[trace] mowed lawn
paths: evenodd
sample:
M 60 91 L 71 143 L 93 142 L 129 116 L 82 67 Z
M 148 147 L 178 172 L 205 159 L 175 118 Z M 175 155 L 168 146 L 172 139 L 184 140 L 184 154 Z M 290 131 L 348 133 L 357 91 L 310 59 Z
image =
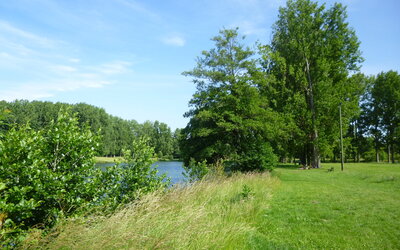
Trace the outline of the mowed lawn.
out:
M 323 169 L 300 170 L 293 166 L 283 166 L 276 169 L 272 174 L 242 174 L 201 182 L 190 187 L 174 189 L 164 194 L 155 194 L 147 196 L 143 201 L 119 212 L 112 216 L 75 219 L 62 224 L 48 238 L 40 239 L 34 233 L 26 243 L 26 248 L 76 249 L 256 249 L 400 249 L 400 164 L 345 164 L 345 171 L 341 172 L 339 164 L 323 164 Z M 326 171 L 332 167 L 336 169 L 331 172 Z
M 275 174 L 281 181 L 281 185 L 274 193 L 270 209 L 266 211 L 261 228 L 263 237 L 260 241 L 259 247 L 268 242 L 267 246 L 274 248 L 317 248 L 366 249 L 400 249 L 400 164 L 345 164 L 344 171 L 340 171 L 340 164 L 323 164 L 323 169 L 301 170 L 293 167 L 285 166 L 276 169 Z M 335 167 L 333 172 L 327 172 L 331 167 Z

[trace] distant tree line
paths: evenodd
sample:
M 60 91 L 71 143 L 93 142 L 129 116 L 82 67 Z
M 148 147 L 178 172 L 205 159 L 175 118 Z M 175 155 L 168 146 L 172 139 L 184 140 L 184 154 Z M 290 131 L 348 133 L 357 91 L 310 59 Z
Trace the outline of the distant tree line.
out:
M 77 118 L 80 126 L 88 125 L 92 133 L 100 134 L 100 146 L 97 151 L 98 156 L 121 156 L 124 149 L 128 149 L 134 139 L 140 137 L 148 137 L 150 146 L 154 148 L 156 156 L 162 159 L 180 158 L 178 143 L 179 128 L 173 132 L 167 124 L 157 121 L 153 122 L 147 121 L 141 124 L 134 120 L 125 120 L 107 113 L 104 109 L 83 103 L 75 104 L 55 103 L 44 101 L 37 101 L 17 100 L 12 102 L 0 101 L 0 110 L 7 110 L 7 114 L 0 125 L 0 130 L 4 132 L 11 128 L 13 124 L 24 124 L 29 123 L 32 129 L 38 130 L 48 126 L 52 120 L 56 119 L 61 108 L 70 107 L 72 112 L 77 114 Z
M 383 72 L 375 76 L 365 76 L 359 72 L 363 60 L 359 48 L 360 42 L 347 21 L 346 7 L 337 2 L 330 8 L 309 0 L 289 0 L 285 7 L 280 8 L 278 18 L 272 29 L 272 41 L 268 44 L 257 43 L 252 49 L 244 45 L 244 37 L 239 36 L 238 29 L 224 29 L 211 40 L 216 44 L 212 49 L 203 52 L 197 59 L 197 65 L 191 70 L 182 74 L 192 77 L 197 89 L 190 101 L 191 109 L 184 115 L 191 119 L 182 132 L 181 149 L 185 163 L 206 161 L 211 164 L 224 160 L 226 168 L 234 170 L 261 170 L 270 169 L 276 162 L 277 157 L 283 162 L 298 160 L 302 165 L 319 168 L 322 161 L 335 161 L 340 158 L 339 135 L 339 106 L 342 111 L 343 129 L 345 136 L 345 160 L 381 161 L 383 157 L 394 163 L 400 153 L 400 76 L 396 71 Z

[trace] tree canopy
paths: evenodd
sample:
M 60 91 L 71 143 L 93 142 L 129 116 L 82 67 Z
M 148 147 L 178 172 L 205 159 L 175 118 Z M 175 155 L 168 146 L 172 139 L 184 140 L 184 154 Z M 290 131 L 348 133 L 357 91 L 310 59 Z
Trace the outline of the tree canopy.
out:
M 309 164 L 315 167 L 320 167 L 320 155 L 330 153 L 332 145 L 338 133 L 338 108 L 341 103 L 346 122 L 357 114 L 359 97 L 362 87 L 360 82 L 349 80 L 349 74 L 357 71 L 362 60 L 357 37 L 346 21 L 347 16 L 345 7 L 337 3 L 327 10 L 324 4 L 320 5 L 309 0 L 301 0 L 293 1 L 289 0 L 286 7 L 280 7 L 278 19 L 273 28 L 273 36 L 271 44 L 263 47 L 262 52 L 266 71 L 275 77 L 272 93 L 276 111 L 292 113 L 291 114 L 297 129 L 292 139 L 296 141 L 295 148 L 295 153 L 301 160 L 304 165 Z
M 268 120 L 273 118 L 274 113 L 265 104 L 257 84 L 257 78 L 258 74 L 256 61 L 253 52 L 242 44 L 243 38 L 238 36 L 237 29 L 220 31 L 220 34 L 211 40 L 215 42 L 215 47 L 208 51 L 203 51 L 202 56 L 197 59 L 197 66 L 191 71 L 184 72 L 184 75 L 193 77 L 193 81 L 196 85 L 197 90 L 190 102 L 191 110 L 184 115 L 191 118 L 183 132 L 182 153 L 186 164 L 192 157 L 197 161 L 206 159 L 209 163 L 213 163 L 220 159 L 224 159 L 230 162 L 230 168 L 243 170 L 270 169 L 274 162 L 275 157 L 267 140 L 268 134 Z

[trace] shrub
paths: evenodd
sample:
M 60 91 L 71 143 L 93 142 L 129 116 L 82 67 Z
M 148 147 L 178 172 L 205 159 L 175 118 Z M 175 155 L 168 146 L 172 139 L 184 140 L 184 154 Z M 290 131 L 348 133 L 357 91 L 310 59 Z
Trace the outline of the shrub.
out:
M 274 153 L 272 147 L 267 143 L 258 142 L 260 143 L 255 143 L 251 144 L 240 154 L 235 155 L 229 165 L 229 170 L 240 171 L 271 171 L 276 165 L 278 161 L 277 157 Z
M 198 180 L 200 180 L 209 173 L 209 168 L 207 165 L 207 161 L 205 160 L 201 162 L 197 162 L 193 159 L 191 159 L 188 165 L 184 165 L 185 172 L 183 172 L 184 177 L 190 182 L 194 182 Z
M 2 238 L 12 238 L 9 234 L 35 226 L 43 227 L 54 224 L 59 218 L 72 213 L 82 205 L 91 201 L 93 193 L 92 185 L 88 185 L 94 164 L 93 158 L 95 154 L 98 138 L 90 132 L 88 127 L 79 128 L 77 118 L 66 110 L 61 110 L 57 120 L 52 122 L 46 130 L 36 131 L 32 130 L 28 124 L 19 128 L 14 127 L 2 136 L 0 143 L 0 181 L 2 188 L 0 192 L 0 212 L 5 219 L 2 228 Z
M 157 169 L 152 167 L 154 154 L 154 149 L 148 145 L 149 141 L 146 137 L 133 141 L 132 150 L 124 150 L 124 163 L 119 163 L 104 170 L 98 172 L 95 179 L 97 190 L 96 200 L 98 204 L 102 204 L 102 207 L 112 211 L 120 205 L 122 205 L 137 199 L 143 194 L 151 192 L 169 185 L 169 181 L 164 178 L 166 178 L 165 174 L 160 176 L 157 175 Z
M 11 128 L 8 132 L 1 136 L 0 145 L 0 241 L 3 242 L 0 247 L 12 247 L 21 240 L 21 232 L 33 227 L 45 228 L 54 225 L 59 219 L 86 209 L 100 206 L 112 211 L 121 204 L 125 204 L 140 197 L 140 195 L 168 185 L 168 182 L 163 182 L 165 176 L 157 176 L 157 169 L 152 167 L 154 152 L 153 148 L 147 145 L 147 140 L 141 139 L 134 142 L 131 150 L 125 151 L 124 156 L 125 163 L 120 163 L 103 171 L 95 167 L 94 157 L 98 146 L 99 137 L 93 134 L 88 126 L 79 127 L 76 115 L 71 115 L 69 110 L 61 110 L 56 121 L 52 121 L 48 128 L 35 132 L 28 124 L 23 126 Z

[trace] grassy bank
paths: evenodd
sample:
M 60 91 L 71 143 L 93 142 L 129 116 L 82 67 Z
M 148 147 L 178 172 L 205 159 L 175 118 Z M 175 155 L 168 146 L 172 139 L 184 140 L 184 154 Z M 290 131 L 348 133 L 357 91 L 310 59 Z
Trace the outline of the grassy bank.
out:
M 202 182 L 188 188 L 178 188 L 171 190 L 166 194 L 153 194 L 146 197 L 140 203 L 119 212 L 112 217 L 104 218 L 77 219 L 69 222 L 59 228 L 59 235 L 47 244 L 46 248 L 94 249 L 125 248 L 179 248 L 183 249 L 216 248 L 223 246 L 230 248 L 242 248 L 249 244 L 247 240 L 250 235 L 257 233 L 257 224 L 270 204 L 272 190 L 278 185 L 279 181 L 275 178 L 271 178 L 269 174 L 245 175 L 241 174 L 232 177 Z M 44 246 L 42 241 L 39 246 Z
M 96 156 L 95 158 L 95 162 L 98 163 L 112 163 L 119 162 L 123 160 L 123 157 L 106 157 Z
M 215 248 L 241 249 L 296 248 L 338 248 L 345 249 L 400 248 L 400 165 L 368 164 L 347 164 L 344 172 L 339 171 L 340 167 L 336 164 L 326 164 L 324 169 L 312 170 L 301 170 L 287 166 L 279 168 L 274 172 L 275 177 L 265 174 L 239 174 L 229 178 L 222 178 L 212 181 L 202 182 L 187 188 L 178 188 L 171 190 L 166 194 L 153 194 L 148 196 L 140 203 L 125 209 L 108 218 L 96 217 L 75 219 L 60 225 L 54 234 L 38 243 L 35 247 L 75 249 L 144 248 L 178 248 L 182 249 Z M 334 167 L 336 171 L 328 172 L 327 167 Z M 36 239 L 32 233 L 31 239 Z

